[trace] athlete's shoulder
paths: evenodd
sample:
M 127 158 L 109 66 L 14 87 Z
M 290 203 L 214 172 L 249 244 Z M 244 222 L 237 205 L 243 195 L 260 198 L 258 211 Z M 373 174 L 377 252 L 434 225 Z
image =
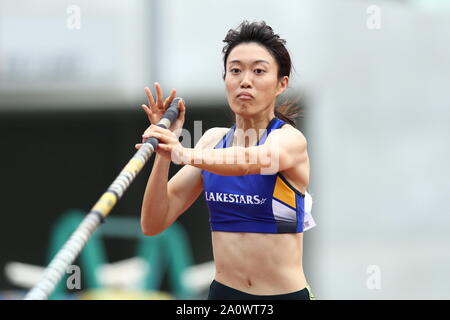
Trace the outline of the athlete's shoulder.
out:
M 214 127 L 205 131 L 205 132 L 199 140 L 197 144 L 196 143 L 196 148 L 213 148 L 223 136 L 225 136 L 229 129 L 230 128 L 218 127 Z
M 288 123 L 286 123 L 280 127 L 281 131 L 278 132 L 279 135 L 286 138 L 298 139 L 299 140 L 302 142 L 307 143 L 307 141 L 305 135 L 297 128 L 293 126 Z

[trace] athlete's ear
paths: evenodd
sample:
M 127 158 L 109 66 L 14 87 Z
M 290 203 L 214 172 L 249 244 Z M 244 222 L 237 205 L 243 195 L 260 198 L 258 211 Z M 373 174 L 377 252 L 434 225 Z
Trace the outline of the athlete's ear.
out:
M 288 86 L 289 82 L 289 77 L 287 76 L 283 76 L 278 82 L 278 86 L 276 96 L 277 96 L 284 92 Z

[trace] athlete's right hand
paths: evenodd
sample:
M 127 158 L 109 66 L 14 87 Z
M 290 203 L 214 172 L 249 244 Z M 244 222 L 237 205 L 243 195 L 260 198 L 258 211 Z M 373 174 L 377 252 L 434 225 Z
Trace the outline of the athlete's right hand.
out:
M 144 132 L 143 136 L 147 134 L 149 130 L 151 125 L 156 125 L 160 120 L 163 115 L 174 99 L 176 95 L 176 90 L 173 88 L 170 94 L 163 102 L 163 95 L 162 90 L 160 84 L 156 82 L 155 84 L 156 98 L 156 102 L 150 89 L 146 86 L 144 89 L 148 99 L 148 106 L 144 104 L 141 106 L 147 115 L 150 125 Z M 185 107 L 184 102 L 181 98 L 178 103 L 179 113 L 178 117 L 171 125 L 169 129 L 173 132 L 179 137 L 181 134 L 181 130 L 183 126 L 185 118 Z M 136 149 L 140 148 L 142 144 L 135 144 Z
M 170 94 L 163 102 L 163 93 L 161 87 L 159 83 L 155 82 L 156 102 L 154 98 L 150 89 L 146 86 L 144 89 L 148 99 L 148 106 L 144 104 L 141 106 L 146 113 L 151 124 L 156 125 L 159 121 L 176 96 L 176 90 L 172 89 Z M 179 116 L 175 122 L 171 126 L 170 130 L 172 131 L 176 129 L 182 128 L 184 121 L 185 106 L 183 102 L 181 102 L 178 107 L 180 108 Z

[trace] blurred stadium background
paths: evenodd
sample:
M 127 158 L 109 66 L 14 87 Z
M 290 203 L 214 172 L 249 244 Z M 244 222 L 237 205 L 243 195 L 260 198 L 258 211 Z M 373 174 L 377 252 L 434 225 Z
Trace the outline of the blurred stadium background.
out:
M 186 128 L 193 133 L 194 121 L 202 121 L 202 132 L 213 126 L 230 126 L 231 122 L 222 81 L 222 41 L 228 29 L 236 27 L 242 20 L 264 20 L 285 39 L 293 59 L 295 70 L 286 96 L 301 101 L 306 115 L 299 122 L 299 127 L 308 139 L 311 168 L 310 192 L 314 198 L 313 213 L 318 226 L 305 234 L 304 265 L 306 275 L 317 299 L 450 299 L 450 176 L 450 93 L 450 0 L 412 0 L 371 1 L 359 0 L 291 0 L 211 1 L 205 0 L 55 1 L 38 2 L 3 0 L 0 4 L 0 136 L 1 146 L 0 299 L 21 299 L 51 257 L 70 226 L 91 207 L 134 153 L 134 145 L 148 124 L 140 105 L 146 101 L 143 88 L 159 81 L 167 94 L 172 87 L 187 101 Z M 139 222 L 141 200 L 152 165 L 150 161 L 101 227 L 88 253 L 78 259 L 82 277 L 81 290 L 59 290 L 59 299 L 138 299 L 204 298 L 213 275 L 208 213 L 202 196 L 182 215 L 172 232 L 183 241 L 176 243 L 163 236 L 156 242 L 140 235 Z M 145 247 L 161 244 L 160 251 L 152 249 L 153 256 L 147 256 Z M 171 176 L 180 168 L 172 165 Z

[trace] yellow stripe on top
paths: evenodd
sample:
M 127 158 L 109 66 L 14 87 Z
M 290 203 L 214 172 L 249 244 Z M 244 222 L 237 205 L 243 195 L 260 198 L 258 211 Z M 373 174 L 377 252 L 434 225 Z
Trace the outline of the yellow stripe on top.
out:
M 294 208 L 296 208 L 296 200 L 295 193 L 278 175 L 277 178 L 276 183 L 274 188 L 273 197 L 285 203 Z
M 93 207 L 90 211 L 95 211 L 99 213 L 104 217 L 106 217 L 117 202 L 117 197 L 114 193 L 106 191 L 101 197 Z
M 136 158 L 132 158 L 123 169 L 122 171 L 128 171 L 128 172 L 136 174 L 141 170 L 145 163 L 141 160 Z

